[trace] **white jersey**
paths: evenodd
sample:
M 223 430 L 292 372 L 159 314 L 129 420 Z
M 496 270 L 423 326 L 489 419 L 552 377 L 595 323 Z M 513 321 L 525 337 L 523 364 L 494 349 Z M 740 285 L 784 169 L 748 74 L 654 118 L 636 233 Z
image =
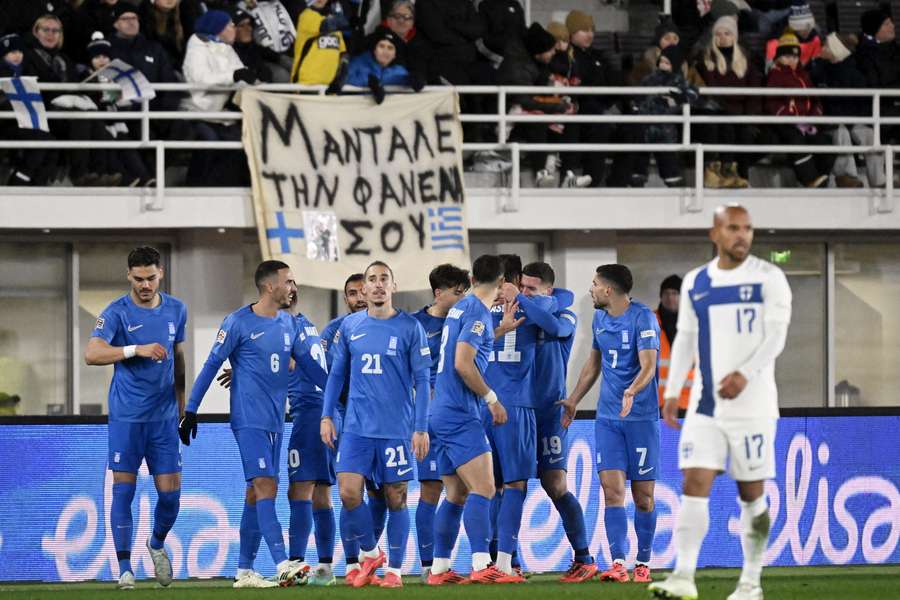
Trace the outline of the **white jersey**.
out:
M 767 327 L 779 323 L 786 326 L 790 323 L 792 294 L 784 273 L 775 265 L 751 255 L 737 269 L 725 270 L 718 268 L 718 258 L 688 273 L 683 281 L 677 326 L 679 332 L 693 332 L 697 335 L 696 363 L 698 367 L 687 414 L 697 413 L 720 419 L 778 418 L 778 401 L 774 373 L 774 360 L 753 377 L 739 396 L 729 401 L 718 396 L 718 383 L 726 376 L 743 366 L 762 344 Z

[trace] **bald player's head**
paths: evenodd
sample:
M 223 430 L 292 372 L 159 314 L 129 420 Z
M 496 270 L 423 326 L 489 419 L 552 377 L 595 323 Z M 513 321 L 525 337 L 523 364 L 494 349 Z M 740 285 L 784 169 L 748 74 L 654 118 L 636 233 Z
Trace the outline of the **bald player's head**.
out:
M 737 264 L 742 263 L 749 253 L 753 239 L 753 225 L 749 213 L 745 207 L 737 204 L 730 204 L 717 207 L 714 213 L 713 225 L 710 231 L 710 238 L 716 246 L 720 258 L 725 258 Z

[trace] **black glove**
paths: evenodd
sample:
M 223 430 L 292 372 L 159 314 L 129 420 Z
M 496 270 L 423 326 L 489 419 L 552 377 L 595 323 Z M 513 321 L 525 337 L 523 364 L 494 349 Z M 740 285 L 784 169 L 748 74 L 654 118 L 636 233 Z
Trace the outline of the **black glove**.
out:
M 419 92 L 425 87 L 426 83 L 424 80 L 417 75 L 411 73 L 409 76 L 409 86 L 414 92 Z
M 332 81 L 326 90 L 326 94 L 331 95 L 335 95 L 340 93 L 344 85 L 348 71 L 348 60 L 342 60 Z
M 376 103 L 380 105 L 385 100 L 385 91 L 376 75 L 370 73 L 368 80 L 368 84 Z
M 197 414 L 186 410 L 179 424 L 178 430 L 180 439 L 185 446 L 189 446 L 191 438 L 196 439 L 197 433 Z
M 243 81 L 249 84 L 253 84 L 257 81 L 257 76 L 256 72 L 252 69 L 245 67 L 238 69 L 233 72 L 233 80 L 235 83 Z

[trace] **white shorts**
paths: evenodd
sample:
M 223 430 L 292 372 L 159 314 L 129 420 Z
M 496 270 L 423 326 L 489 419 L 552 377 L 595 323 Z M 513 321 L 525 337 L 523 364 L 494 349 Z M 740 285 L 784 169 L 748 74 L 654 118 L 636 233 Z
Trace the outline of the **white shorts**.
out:
M 679 443 L 679 469 L 698 468 L 726 471 L 734 481 L 758 481 L 775 478 L 775 439 L 777 419 L 771 418 L 717 420 L 706 415 L 692 413 L 685 419 Z

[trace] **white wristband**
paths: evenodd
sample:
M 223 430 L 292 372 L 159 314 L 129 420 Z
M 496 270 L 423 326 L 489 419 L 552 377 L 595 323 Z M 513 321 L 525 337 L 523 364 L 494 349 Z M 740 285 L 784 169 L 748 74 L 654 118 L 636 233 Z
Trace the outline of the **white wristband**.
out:
M 483 399 L 488 406 L 495 404 L 499 401 L 496 394 L 493 390 L 489 390 L 488 394 L 482 397 Z
M 136 355 L 136 351 L 137 345 L 131 345 L 123 347 L 124 359 L 130 359 Z

